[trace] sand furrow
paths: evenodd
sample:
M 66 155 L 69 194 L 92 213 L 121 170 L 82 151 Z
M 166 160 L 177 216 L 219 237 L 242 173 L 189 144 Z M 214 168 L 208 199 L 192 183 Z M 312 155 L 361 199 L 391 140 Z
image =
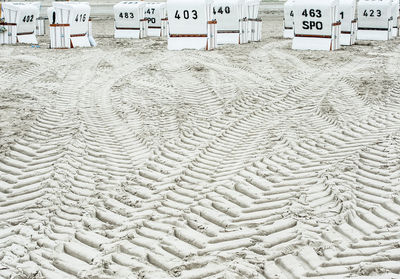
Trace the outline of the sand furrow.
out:
M 225 46 L 213 52 L 166 52 L 164 40 L 115 40 L 103 35 L 97 48 L 54 52 L 41 48 L 28 55 L 22 46 L 17 56 L 12 48 L 5 47 L 0 62 L 14 61 L 12 65 L 0 69 L 0 82 L 8 81 L 2 99 L 13 122 L 21 107 L 32 103 L 32 118 L 15 131 L 1 123 L 5 145 L 0 148 L 0 278 L 227 278 L 338 278 L 361 275 L 399 274 L 400 201 L 398 197 L 399 179 L 400 84 L 397 80 L 398 48 L 394 42 L 361 44 L 332 55 L 320 52 L 298 52 L 290 50 L 290 41 L 279 39 L 281 18 L 271 14 L 261 14 L 266 20 L 262 43 L 236 46 Z M 103 28 L 100 32 L 111 32 L 112 21 L 97 22 Z

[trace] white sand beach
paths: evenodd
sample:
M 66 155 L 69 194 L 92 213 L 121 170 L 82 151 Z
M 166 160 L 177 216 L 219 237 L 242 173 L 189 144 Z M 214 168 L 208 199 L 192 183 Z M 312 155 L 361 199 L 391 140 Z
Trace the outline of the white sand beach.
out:
M 221 47 L 213 51 L 168 51 L 165 39 L 126 40 L 113 38 L 113 20 L 93 20 L 94 35 L 98 43 L 97 48 L 61 50 L 48 49 L 48 36 L 40 37 L 40 49 L 29 46 L 0 46 L 0 278 L 89 278 L 94 279 L 235 278 L 399 278 L 400 268 L 400 39 L 384 42 L 365 42 L 333 52 L 291 50 L 291 41 L 282 39 L 282 13 L 263 13 L 263 40 L 259 43 Z

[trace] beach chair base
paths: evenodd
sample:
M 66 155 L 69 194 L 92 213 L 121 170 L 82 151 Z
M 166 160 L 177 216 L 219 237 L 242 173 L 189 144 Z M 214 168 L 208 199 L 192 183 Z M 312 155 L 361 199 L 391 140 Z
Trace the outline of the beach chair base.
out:
M 367 30 L 362 29 L 362 30 L 359 29 L 357 33 L 357 40 L 369 40 L 386 41 L 391 39 L 392 35 L 392 30 Z

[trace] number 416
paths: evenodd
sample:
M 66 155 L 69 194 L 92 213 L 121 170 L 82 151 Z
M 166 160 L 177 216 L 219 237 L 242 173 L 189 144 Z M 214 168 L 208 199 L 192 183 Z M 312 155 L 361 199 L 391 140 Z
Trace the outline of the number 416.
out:
M 76 16 L 75 21 L 77 22 L 81 21 L 79 22 L 85 22 L 86 20 L 86 14 L 79 14 L 77 15 Z

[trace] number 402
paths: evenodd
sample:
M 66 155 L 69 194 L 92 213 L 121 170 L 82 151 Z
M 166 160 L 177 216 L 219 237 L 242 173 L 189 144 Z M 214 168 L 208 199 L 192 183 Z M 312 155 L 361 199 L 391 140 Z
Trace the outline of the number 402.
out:
M 26 15 L 28 16 L 24 16 L 22 21 L 25 22 L 33 22 L 34 15 Z

